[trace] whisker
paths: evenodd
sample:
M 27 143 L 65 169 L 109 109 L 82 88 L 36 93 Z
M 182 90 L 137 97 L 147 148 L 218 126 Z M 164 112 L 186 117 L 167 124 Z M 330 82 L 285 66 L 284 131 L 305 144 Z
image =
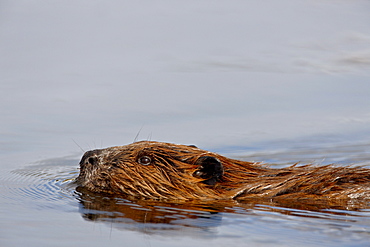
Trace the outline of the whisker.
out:
M 152 131 L 148 136 L 147 141 L 151 141 L 152 137 Z
M 144 125 L 142 125 L 135 137 L 133 142 L 135 142 L 133 143 L 137 142 L 138 137 L 141 132 L 142 128 L 143 130 Z
M 87 152 L 73 139 L 71 140 L 79 147 L 82 152 Z

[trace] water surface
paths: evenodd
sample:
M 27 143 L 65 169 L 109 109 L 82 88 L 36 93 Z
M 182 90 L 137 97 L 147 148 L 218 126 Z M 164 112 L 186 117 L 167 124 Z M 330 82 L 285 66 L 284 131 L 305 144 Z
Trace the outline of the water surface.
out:
M 345 207 L 267 201 L 238 203 L 230 202 L 184 204 L 143 202 L 76 191 L 73 181 L 78 174 L 78 161 L 86 150 L 130 143 L 136 140 L 154 140 L 186 144 L 191 144 L 235 158 L 251 161 L 263 161 L 279 166 L 297 163 L 370 165 L 370 5 L 368 1 L 312 1 L 201 1 L 75 1 L 1 1 L 0 6 L 0 191 L 0 246 L 123 246 L 200 246 L 204 245 L 275 246 L 367 246 L 370 241 L 370 220 L 369 205 L 364 202 L 353 202 Z

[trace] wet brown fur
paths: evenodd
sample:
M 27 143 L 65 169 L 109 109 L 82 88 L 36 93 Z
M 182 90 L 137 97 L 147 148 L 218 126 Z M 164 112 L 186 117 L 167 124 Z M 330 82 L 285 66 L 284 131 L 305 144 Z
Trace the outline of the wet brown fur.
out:
M 337 166 L 327 165 L 323 166 L 305 165 L 301 166 L 295 165 L 286 168 L 274 169 L 262 164 L 235 160 L 191 146 L 182 145 L 159 142 L 144 141 L 122 146 L 114 147 L 86 152 L 80 161 L 81 170 L 77 181 L 80 186 L 92 191 L 114 194 L 121 194 L 138 198 L 169 200 L 184 200 L 199 199 L 203 200 L 224 199 L 234 199 L 239 200 L 255 198 L 313 199 L 317 200 L 334 199 L 346 200 L 353 199 L 370 199 L 370 169 L 359 167 Z M 215 183 L 207 184 L 207 180 L 195 175 L 199 167 L 197 161 L 201 157 L 214 157 L 221 162 L 223 169 L 223 174 Z M 143 156 L 151 158 L 151 163 L 147 165 L 139 164 L 138 159 Z

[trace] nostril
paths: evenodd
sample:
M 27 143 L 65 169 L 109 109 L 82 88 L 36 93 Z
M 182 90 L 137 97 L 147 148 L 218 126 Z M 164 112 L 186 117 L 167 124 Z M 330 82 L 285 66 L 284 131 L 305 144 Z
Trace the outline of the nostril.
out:
M 84 154 L 82 158 L 81 157 L 80 165 L 97 165 L 99 160 L 99 158 L 98 158 L 101 153 L 101 150 L 91 150 L 93 151 L 88 151 Z
M 87 163 L 88 163 L 92 165 L 96 165 L 97 161 L 97 158 L 95 157 L 91 157 L 87 159 Z
M 90 157 L 88 160 L 88 164 L 89 163 L 93 165 L 95 162 L 94 158 Z

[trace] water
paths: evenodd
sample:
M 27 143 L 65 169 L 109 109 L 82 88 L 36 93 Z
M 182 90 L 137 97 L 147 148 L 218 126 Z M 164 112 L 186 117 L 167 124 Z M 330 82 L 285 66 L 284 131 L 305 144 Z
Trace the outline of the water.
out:
M 53 244 L 57 246 L 64 246 L 69 244 L 82 246 L 106 244 L 117 246 L 123 243 L 136 246 L 172 246 L 186 246 L 190 244 L 199 245 L 213 242 L 216 246 L 230 243 L 257 246 L 294 246 L 298 244 L 305 246 L 313 246 L 319 244 L 323 246 L 367 246 L 370 236 L 370 202 L 354 202 L 343 208 L 317 204 L 278 202 L 252 200 L 239 203 L 229 201 L 186 203 L 173 203 L 142 201 L 135 201 L 77 190 L 73 182 L 78 173 L 75 164 L 79 161 L 69 158 L 60 158 L 47 160 L 10 172 L 2 181 L 6 186 L 1 191 L 2 209 L 8 213 L 2 213 L 2 222 L 7 222 L 2 227 L 2 246 L 42 245 Z
M 135 140 L 154 140 L 196 145 L 238 159 L 269 162 L 279 166 L 295 163 L 339 164 L 356 164 L 369 167 L 370 149 L 370 4 L 366 1 L 263 1 L 234 1 L 156 1 L 76 1 L 72 2 L 58 1 L 1 1 L 0 6 L 0 214 L 0 246 L 64 246 L 68 245 L 91 246 L 198 246 L 202 245 L 275 246 L 368 246 L 370 242 L 370 206 L 364 202 L 356 202 L 343 208 L 334 208 L 327 205 L 310 205 L 263 201 L 239 203 L 233 202 L 172 204 L 128 200 L 124 198 L 111 198 L 76 190 L 73 180 L 78 174 L 78 162 L 84 150 L 130 143 Z

